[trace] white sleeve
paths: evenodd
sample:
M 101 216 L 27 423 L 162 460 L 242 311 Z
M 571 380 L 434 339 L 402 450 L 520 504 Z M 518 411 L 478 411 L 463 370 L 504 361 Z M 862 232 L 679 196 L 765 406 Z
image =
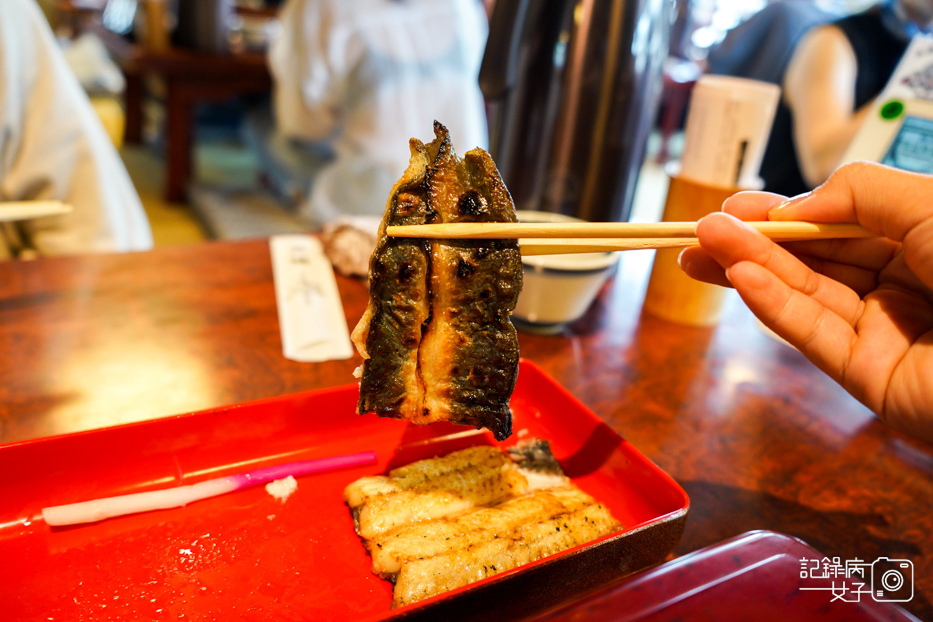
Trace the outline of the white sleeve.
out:
M 287 0 L 279 15 L 281 27 L 269 46 L 268 61 L 274 80 L 273 99 L 277 128 L 285 136 L 313 141 L 327 139 L 337 126 L 340 106 L 334 87 L 337 82 L 331 62 L 331 40 L 329 29 L 333 27 L 334 15 L 322 0 Z
M 152 235 L 146 215 L 126 170 L 107 134 L 59 49 L 49 26 L 34 0 L 3 0 L 3 17 L 0 21 L 0 200 L 60 200 L 71 204 L 75 210 L 70 214 L 24 222 L 23 228 L 40 253 L 49 255 L 94 252 L 142 250 L 152 247 Z

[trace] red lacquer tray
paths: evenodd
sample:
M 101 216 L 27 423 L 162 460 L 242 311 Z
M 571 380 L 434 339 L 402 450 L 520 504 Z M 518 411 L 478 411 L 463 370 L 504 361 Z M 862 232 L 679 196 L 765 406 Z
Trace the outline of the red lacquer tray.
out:
M 529 435 L 550 439 L 554 454 L 578 486 L 603 502 L 626 527 L 621 532 L 417 604 L 391 611 L 391 585 L 370 573 L 370 562 L 342 499 L 343 487 L 360 476 L 383 472 L 390 466 L 479 443 L 495 444 L 490 434 L 452 426 L 413 427 L 404 422 L 355 415 L 356 384 L 93 431 L 0 446 L 0 609 L 3 620 L 309 620 L 458 619 L 521 616 L 559 603 L 621 576 L 664 560 L 680 539 L 689 504 L 686 494 L 676 483 L 534 365 L 523 360 L 512 402 L 515 432 L 503 447 Z M 114 518 L 93 524 L 52 529 L 39 518 L 45 506 L 185 484 L 280 463 L 365 451 L 377 451 L 378 464 L 298 478 L 298 489 L 283 505 L 260 486 L 193 503 L 186 507 Z
M 749 532 L 676 559 L 623 582 L 619 586 L 603 590 L 536 618 L 534 622 L 659 622 L 673 620 L 690 620 L 694 622 L 716 622 L 722 620 L 754 620 L 758 622 L 918 622 L 916 618 L 893 602 L 877 601 L 871 595 L 871 569 L 865 579 L 835 578 L 801 578 L 800 573 L 827 557 L 799 539 L 768 531 Z

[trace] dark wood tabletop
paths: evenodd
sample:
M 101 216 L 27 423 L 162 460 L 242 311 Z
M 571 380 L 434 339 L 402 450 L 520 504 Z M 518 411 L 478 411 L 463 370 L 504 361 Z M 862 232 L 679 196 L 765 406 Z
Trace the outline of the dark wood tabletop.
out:
M 618 275 L 607 284 L 586 316 L 556 337 L 520 333 L 521 355 L 535 362 L 680 483 L 692 499 L 686 529 L 675 553 L 680 555 L 753 529 L 767 529 L 799 537 L 829 557 L 870 561 L 881 557 L 910 559 L 914 564 L 916 596 L 903 607 L 923 619 L 933 619 L 933 447 L 891 430 L 792 349 L 764 333 L 739 300 L 731 298 L 717 328 L 688 328 L 640 313 L 651 255 L 635 253 L 624 256 Z M 313 364 L 291 362 L 282 356 L 267 240 L 215 243 L 141 253 L 0 263 L 0 444 L 83 430 L 352 382 L 359 359 Z M 337 277 L 349 326 L 354 326 L 366 305 L 367 291 L 362 281 Z

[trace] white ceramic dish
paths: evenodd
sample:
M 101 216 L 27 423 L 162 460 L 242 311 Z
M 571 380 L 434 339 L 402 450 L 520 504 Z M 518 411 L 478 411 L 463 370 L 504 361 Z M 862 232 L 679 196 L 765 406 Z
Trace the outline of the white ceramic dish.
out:
M 602 285 L 612 273 L 618 262 L 618 253 L 594 253 L 555 255 L 546 255 L 523 257 L 523 287 L 513 315 L 519 329 L 531 332 L 550 334 L 560 332 L 563 326 L 580 318 L 589 308 Z M 516 212 L 521 223 L 581 222 L 578 218 L 555 213 L 520 210 Z

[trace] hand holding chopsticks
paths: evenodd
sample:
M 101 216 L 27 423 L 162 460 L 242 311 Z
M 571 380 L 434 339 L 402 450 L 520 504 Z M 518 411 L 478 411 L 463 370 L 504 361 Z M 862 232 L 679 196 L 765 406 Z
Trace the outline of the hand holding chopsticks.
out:
M 778 334 L 877 414 L 887 425 L 933 443 L 933 349 L 930 345 L 933 334 L 933 208 L 933 175 L 918 174 L 868 162 L 854 162 L 841 167 L 813 191 L 789 201 L 772 193 L 740 192 L 725 200 L 721 212 L 703 219 L 700 229 L 705 246 L 683 255 L 680 267 L 689 276 L 719 285 L 731 285 L 763 324 Z M 864 222 L 885 236 L 846 244 L 815 244 L 803 249 L 775 247 L 735 220 Z
M 600 252 L 696 246 L 698 242 L 695 236 L 696 222 L 661 222 L 657 223 L 457 223 L 402 226 L 388 226 L 386 232 L 388 236 L 436 239 L 487 239 L 518 238 L 523 255 Z M 875 233 L 855 224 L 834 224 L 791 221 L 760 221 L 745 223 L 776 241 L 812 240 L 817 239 L 878 237 Z

